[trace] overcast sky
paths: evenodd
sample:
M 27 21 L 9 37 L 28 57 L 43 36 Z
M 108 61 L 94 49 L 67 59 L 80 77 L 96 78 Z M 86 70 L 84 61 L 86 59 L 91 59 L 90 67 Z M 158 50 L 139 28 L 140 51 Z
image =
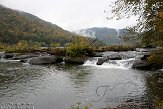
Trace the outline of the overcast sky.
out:
M 56 24 L 64 29 L 71 31 L 93 27 L 103 27 L 116 28 L 116 29 L 120 28 L 124 28 L 127 26 L 131 26 L 135 24 L 135 17 L 131 17 L 130 19 L 114 20 L 108 20 L 105 18 L 111 14 L 109 12 L 105 13 L 104 14 L 104 10 L 110 11 L 111 9 L 109 5 L 115 0 L 0 0 L 0 4 L 4 5 L 11 8 L 21 10 L 35 15 L 45 20 L 53 23 Z

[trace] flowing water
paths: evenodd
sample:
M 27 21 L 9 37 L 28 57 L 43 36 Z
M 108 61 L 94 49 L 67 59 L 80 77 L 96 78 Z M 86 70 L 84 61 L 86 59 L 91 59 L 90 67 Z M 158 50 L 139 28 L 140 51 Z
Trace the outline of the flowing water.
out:
M 156 104 L 156 101 L 161 102 L 163 101 L 163 74 L 162 70 L 158 71 L 144 71 L 134 70 L 130 68 L 134 60 L 134 58 L 129 59 L 105 62 L 102 66 L 96 65 L 97 59 L 96 59 L 89 60 L 83 65 L 68 65 L 64 64 L 46 65 L 42 66 L 36 65 L 23 64 L 16 61 L 7 61 L 2 59 L 0 63 L 0 104 L 5 107 L 14 105 L 10 103 L 30 103 L 37 109 L 69 109 L 73 105 L 80 102 L 84 105 L 91 103 L 95 109 L 102 107 L 109 106 L 113 107 L 123 103 L 145 104 L 150 107 L 154 104 Z

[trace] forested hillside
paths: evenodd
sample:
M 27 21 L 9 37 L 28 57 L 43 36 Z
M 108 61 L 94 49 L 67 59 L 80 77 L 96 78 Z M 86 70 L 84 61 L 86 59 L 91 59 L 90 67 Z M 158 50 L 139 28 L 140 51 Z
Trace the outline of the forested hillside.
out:
M 13 44 L 14 44 L 21 40 L 25 40 L 30 41 L 39 42 L 43 44 L 49 44 L 55 42 L 62 44 L 60 45 L 71 42 L 72 38 L 74 35 L 73 34 L 69 32 L 64 30 L 58 26 L 54 24 L 42 20 L 35 16 L 24 12 L 18 11 L 13 10 L 5 7 L 1 5 L 0 8 L 0 42 L 4 43 Z
M 42 46 L 47 46 L 51 45 L 64 46 L 69 43 L 72 43 L 77 35 L 65 30 L 58 26 L 49 22 L 47 22 L 31 14 L 26 13 L 24 12 L 11 9 L 8 8 L 2 5 L 0 5 L 0 41 L 1 43 L 10 44 L 10 45 L 15 44 L 23 40 L 27 41 L 28 42 L 34 42 Z

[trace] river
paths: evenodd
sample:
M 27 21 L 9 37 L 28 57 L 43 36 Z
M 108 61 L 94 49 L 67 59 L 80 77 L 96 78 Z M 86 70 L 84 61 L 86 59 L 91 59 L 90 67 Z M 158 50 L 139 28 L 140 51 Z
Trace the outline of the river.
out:
M 132 59 L 126 60 L 116 61 L 116 65 L 114 62 L 110 63 L 105 63 L 101 66 L 95 65 L 96 59 L 92 60 L 88 60 L 84 65 L 68 65 L 61 63 L 62 64 L 46 65 L 32 65 L 20 63 L 16 61 L 10 61 L 0 60 L 0 102 L 1 106 L 6 107 L 13 106 L 14 104 L 21 105 L 18 103 L 30 103 L 27 105 L 32 105 L 36 109 L 68 109 L 72 106 L 79 102 L 83 105 L 91 104 L 94 109 L 108 106 L 114 107 L 122 103 L 144 104 L 150 107 L 156 103 L 156 101 L 161 102 L 163 101 L 163 71 L 143 71 L 131 69 L 128 63 L 126 67 L 126 62 L 131 61 Z

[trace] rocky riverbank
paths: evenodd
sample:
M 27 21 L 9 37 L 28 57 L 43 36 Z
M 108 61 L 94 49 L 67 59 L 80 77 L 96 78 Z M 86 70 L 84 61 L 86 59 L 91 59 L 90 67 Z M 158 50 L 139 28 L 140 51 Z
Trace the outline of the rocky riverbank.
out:
M 0 52 L 0 57 L 1 59 L 12 60 L 18 60 L 23 63 L 28 63 L 33 65 L 37 65 L 52 64 L 64 62 L 66 64 L 76 64 L 80 65 L 84 64 L 87 60 L 89 60 L 93 57 L 98 57 L 96 58 L 97 60 L 96 65 L 102 65 L 107 62 L 112 62 L 112 63 L 117 60 L 122 60 L 133 59 L 134 57 L 134 61 L 132 61 L 132 66 L 130 67 L 134 69 L 147 70 L 151 70 L 162 69 L 162 64 L 156 66 L 155 64 L 148 63 L 148 57 L 149 59 L 151 55 L 151 51 L 155 50 L 154 48 L 150 49 L 145 49 L 137 48 L 136 51 L 132 51 L 116 52 L 111 51 L 103 52 L 94 52 L 94 55 L 90 56 L 71 57 L 70 56 L 62 55 L 57 55 L 54 53 L 44 52 L 26 53 L 10 53 Z

